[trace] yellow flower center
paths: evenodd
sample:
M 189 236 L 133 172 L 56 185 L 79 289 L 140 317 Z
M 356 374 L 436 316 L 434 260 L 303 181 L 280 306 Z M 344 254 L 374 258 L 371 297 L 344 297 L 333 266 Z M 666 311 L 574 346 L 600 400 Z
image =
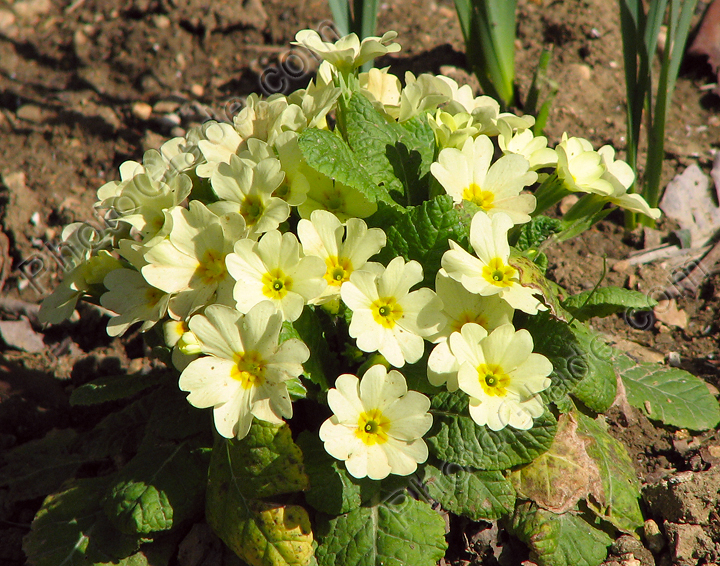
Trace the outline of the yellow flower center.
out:
M 397 302 L 394 297 L 390 297 L 386 298 L 382 298 L 375 301 L 371 304 L 371 309 L 375 322 L 384 327 L 385 328 L 392 329 L 395 325 L 398 319 L 402 316 L 403 312 L 402 308 Z
M 369 411 L 361 413 L 358 420 L 358 425 L 355 434 L 362 442 L 368 446 L 385 443 L 388 439 L 387 430 L 389 427 L 390 421 L 382 415 L 381 410 L 374 409 Z
M 512 266 L 506 265 L 501 258 L 495 257 L 490 260 L 489 264 L 483 267 L 482 276 L 491 284 L 500 287 L 510 287 L 513 283 L 512 279 L 515 275 L 516 271 Z
M 263 284 L 262 291 L 265 296 L 271 299 L 278 300 L 282 300 L 292 288 L 292 279 L 288 276 L 284 274 L 282 270 L 278 268 L 265 273 L 262 277 L 262 282 Z
M 212 249 L 208 249 L 205 253 L 202 258 L 196 271 L 197 274 L 205 285 L 216 284 L 224 280 L 227 275 L 225 261 L 225 257 L 222 253 Z
M 506 389 L 511 380 L 509 375 L 506 374 L 498 364 L 481 364 L 477 367 L 478 377 L 479 381 L 485 393 L 489 396 L 493 396 L 504 397 L 507 393 Z
M 459 332 L 466 323 L 475 323 L 487 329 L 488 321 L 486 317 L 481 314 L 477 314 L 470 311 L 464 311 L 452 322 L 451 327 L 454 332 Z
M 240 212 L 249 227 L 256 224 L 264 212 L 265 208 L 264 204 L 259 196 L 255 195 L 246 196 L 241 205 Z
M 149 287 L 145 292 L 145 301 L 146 305 L 150 307 L 154 307 L 159 301 L 165 293 L 158 289 L 153 287 Z
M 258 387 L 263 385 L 265 381 L 265 373 L 266 369 L 264 361 L 258 352 L 251 351 L 247 352 L 238 352 L 234 354 L 233 359 L 235 365 L 231 370 L 231 377 L 239 381 L 243 389 L 249 389 L 253 387 Z
M 475 183 L 471 183 L 468 187 L 463 190 L 462 197 L 465 200 L 472 202 L 484 210 L 489 210 L 494 208 L 494 193 L 483 190 Z
M 349 277 L 352 271 L 352 266 L 349 260 L 345 258 L 340 258 L 336 256 L 331 256 L 326 259 L 327 270 L 324 276 L 329 285 L 340 286 L 345 282 L 349 280 Z

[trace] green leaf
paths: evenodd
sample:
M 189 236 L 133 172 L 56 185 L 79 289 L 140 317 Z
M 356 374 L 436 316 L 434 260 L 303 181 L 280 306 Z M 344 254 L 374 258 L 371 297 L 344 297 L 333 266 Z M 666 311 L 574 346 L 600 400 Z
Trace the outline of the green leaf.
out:
M 570 325 L 552 317 L 545 311 L 535 316 L 516 316 L 516 324 L 529 330 L 533 337 L 534 345 L 533 351 L 541 354 L 547 357 L 553 365 L 553 371 L 550 375 L 551 385 L 541 393 L 546 402 L 553 402 L 558 401 L 564 397 L 583 379 L 590 373 L 594 356 L 589 351 L 585 344 L 591 342 L 590 332 L 583 325 L 576 323 Z
M 258 497 L 268 498 L 298 490 L 308 489 L 308 479 L 302 468 L 302 453 L 292 440 L 287 424 L 279 426 L 255 420 L 248 435 L 242 441 L 218 439 L 213 450 L 210 466 L 206 504 L 206 519 L 217 535 L 241 558 L 252 566 L 313 565 L 313 537 L 307 512 L 301 506 L 267 503 L 253 498 Z
M 124 461 L 137 452 L 147 429 L 147 423 L 154 408 L 157 407 L 158 401 L 154 394 L 150 394 L 141 397 L 117 412 L 111 413 L 100 422 L 94 429 L 83 435 L 81 448 L 88 459 L 100 460 L 106 458 L 112 458 L 119 457 Z
M 439 502 L 445 510 L 468 518 L 474 521 L 487 520 L 495 520 L 512 512 L 515 502 L 515 491 L 510 483 L 500 471 L 481 471 L 445 462 L 436 462 L 437 466 L 430 464 L 425 465 L 423 479 L 427 493 L 433 499 Z
M 560 220 L 541 215 L 531 218 L 530 222 L 522 225 L 517 232 L 516 240 L 510 243 L 520 251 L 524 251 L 532 249 L 537 249 L 540 244 L 553 234 L 559 232 L 561 223 Z
M 511 473 L 510 479 L 517 492 L 518 497 L 532 501 L 542 508 L 557 513 L 568 512 L 576 506 L 579 500 L 584 498 L 589 494 L 603 494 L 598 467 L 586 450 L 586 441 L 577 434 L 578 425 L 575 417 L 561 414 L 558 424 L 558 430 L 553 443 L 549 450 L 527 465 Z
M 306 501 L 317 510 L 332 515 L 340 515 L 356 508 L 379 493 L 381 484 L 368 478 L 356 479 L 347 472 L 344 464 L 328 454 L 322 442 L 317 435 L 304 430 L 299 436 L 297 442 L 302 451 L 305 464 L 305 469 L 308 475 L 310 488 L 305 494 Z
M 426 438 L 431 452 L 441 460 L 464 466 L 469 466 L 482 470 L 504 470 L 517 465 L 530 462 L 550 448 L 557 429 L 557 420 L 547 409 L 541 417 L 534 420 L 534 426 L 527 430 L 518 430 L 509 426 L 499 431 L 493 431 L 484 426 L 479 426 L 473 421 L 468 412 L 468 395 L 461 391 L 451 392 L 443 391 L 433 397 L 430 411 L 434 416 L 434 423 Z
M 583 378 L 573 387 L 571 394 L 588 408 L 598 413 L 602 413 L 609 409 L 616 397 L 617 391 L 617 378 L 614 364 L 607 354 L 610 347 L 599 334 L 592 332 L 574 333 L 579 345 L 590 354 L 587 356 L 588 370 Z M 583 325 L 578 328 L 585 328 Z
M 82 385 L 73 391 L 70 397 L 70 404 L 74 406 L 82 406 L 93 405 L 128 398 L 142 391 L 165 381 L 169 373 L 157 371 L 149 374 L 136 373 L 127 375 L 118 375 L 103 377 Z
M 632 462 L 624 446 L 608 434 L 606 425 L 602 417 L 593 420 L 579 412 L 575 412 L 579 425 L 578 432 L 592 441 L 587 445 L 587 452 L 598 465 L 603 490 L 601 498 L 596 497 L 592 500 L 588 500 L 588 506 L 601 518 L 608 521 L 621 530 L 628 532 L 635 532 L 643 525 L 644 519 L 639 505 L 640 493 L 640 485 L 635 473 Z
M 12 502 L 33 499 L 47 495 L 59 489 L 64 481 L 72 477 L 86 458 L 71 451 L 78 437 L 77 433 L 72 429 L 53 429 L 43 438 L 25 443 L 7 451 L 2 456 L 3 464 L 0 468 L 0 487 L 7 488 L 3 504 L 8 507 Z
M 201 510 L 208 464 L 205 452 L 186 442 L 179 445 L 164 445 L 141 451 L 122 469 L 113 480 L 104 505 L 105 512 L 116 528 L 127 534 L 140 533 L 144 534 L 171 529 Z
M 345 116 L 348 142 L 358 160 L 365 168 L 375 183 L 385 188 L 396 201 L 404 204 L 419 203 L 427 199 L 427 175 L 434 157 L 435 145 L 434 133 L 425 120 L 418 118 L 412 119 L 410 124 L 404 126 L 394 122 L 388 122 L 363 95 L 355 92 L 348 102 Z
M 208 447 L 212 445 L 212 436 L 210 432 L 209 420 L 207 412 L 199 410 L 188 403 L 186 393 L 181 391 L 175 382 L 158 389 L 152 394 L 153 408 L 147 423 L 140 450 L 151 449 L 156 445 L 172 441 L 179 442 L 191 437 L 202 437 L 203 445 Z
M 361 193 L 371 202 L 393 202 L 386 188 L 378 186 L 366 169 L 364 164 L 358 159 L 345 141 L 338 136 L 329 131 L 310 128 L 304 131 L 297 140 L 303 156 L 310 167 L 334 180 L 357 190 Z
M 517 506 L 510 525 L 511 532 L 527 544 L 533 553 L 534 561 L 540 566 L 597 566 L 603 562 L 607 555 L 607 548 L 613 541 L 606 533 L 594 527 L 580 516 L 572 513 L 556 514 L 540 508 L 529 502 Z
M 319 318 L 322 314 L 306 308 L 298 319 L 292 323 L 284 321 L 280 337 L 281 342 L 294 337 L 304 342 L 311 352 L 310 358 L 303 365 L 304 373 L 310 381 L 318 385 L 325 391 L 329 388 L 327 375 L 339 375 L 337 357 L 328 344 Z
M 424 278 L 422 285 L 434 288 L 436 272 L 440 269 L 442 256 L 449 248 L 448 239 L 452 239 L 462 246 L 467 244 L 469 229 L 454 206 L 451 196 L 441 195 L 414 207 L 402 210 L 381 206 L 375 214 L 368 219 L 368 225 L 382 228 L 387 236 L 386 246 L 377 256 L 378 261 L 386 264 L 395 257 L 400 256 L 407 260 L 417 260 L 423 267 Z
M 604 317 L 628 309 L 649 310 L 658 303 L 647 294 L 636 291 L 611 286 L 592 290 L 588 290 L 568 297 L 562 302 L 562 306 L 574 316 L 578 321 L 584 321 L 594 317 Z
M 629 403 L 645 412 L 648 417 L 672 426 L 694 430 L 706 430 L 714 428 L 720 421 L 720 408 L 716 399 L 709 391 L 705 382 L 701 379 L 683 370 L 664 367 L 650 363 L 637 364 L 626 356 L 622 356 L 619 371 Z
M 360 507 L 346 514 L 321 521 L 318 527 L 319 544 L 316 553 L 319 566 L 433 566 L 444 556 L 447 545 L 445 538 L 445 521 L 424 502 L 405 497 L 393 499 L 392 504 L 382 504 Z
M 33 520 L 30 533 L 23 539 L 23 550 L 31 566 L 83 566 L 104 562 L 116 562 L 129 556 L 139 548 L 139 537 L 122 534 L 113 527 L 101 509 L 101 500 L 108 486 L 111 477 L 77 479 L 62 492 L 48 496 Z

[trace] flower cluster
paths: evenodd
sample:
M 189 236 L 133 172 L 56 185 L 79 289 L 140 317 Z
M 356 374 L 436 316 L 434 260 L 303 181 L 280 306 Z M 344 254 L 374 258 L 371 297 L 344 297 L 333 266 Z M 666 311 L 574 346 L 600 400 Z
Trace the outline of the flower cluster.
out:
M 479 427 L 528 429 L 546 409 L 539 394 L 551 385 L 552 363 L 534 350 L 531 333 L 512 326 L 516 309 L 532 316 L 547 309 L 540 291 L 523 283 L 509 241 L 511 232 L 569 192 L 585 192 L 592 201 L 579 210 L 600 209 L 608 203 L 657 216 L 638 195 L 627 193 L 634 179 L 630 170 L 607 146 L 595 152 L 586 140 L 565 137 L 554 150 L 532 132 L 533 118 L 501 112 L 497 103 L 444 76 L 405 74 L 405 86 L 386 69 L 357 72 L 364 62 L 399 49 L 393 32 L 361 42 L 353 34 L 329 45 L 308 29 L 297 34 L 297 42 L 325 60 L 306 89 L 262 99 L 252 94 L 231 123 L 207 122 L 120 167 L 120 179 L 100 187 L 96 206 L 113 229 L 91 238 L 82 237 L 82 225 L 70 225 L 62 236 L 76 248 L 77 265 L 40 309 L 45 321 L 56 323 L 71 315 L 79 298 L 93 298 L 112 313 L 106 331 L 119 336 L 137 323 L 141 332 L 160 330 L 180 374 L 179 385 L 195 408 L 212 408 L 216 430 L 226 438 L 244 438 L 254 419 L 280 424 L 294 415 L 290 392 L 318 386 L 307 373 L 308 361 L 321 355 L 289 330 L 308 312 L 323 314 L 320 334 L 333 332 L 340 349 L 356 353 L 343 357 L 348 369 L 326 393 L 332 415 L 318 431 L 329 453 L 344 462 L 351 475 L 379 479 L 391 473 L 407 475 L 428 458 L 428 449 L 422 438 L 433 424 L 428 396 L 409 390 L 401 368 L 421 363 L 431 386 L 467 393 L 470 416 Z M 345 105 L 351 96 L 362 97 L 387 125 L 423 124 L 437 142 L 430 174 L 458 207 L 473 211 L 467 248 L 455 241 L 444 241 L 440 265 L 428 274 L 418 260 L 387 252 L 389 228 L 373 222 L 380 206 L 400 207 L 408 203 L 390 203 L 309 161 L 300 141 L 306 131 L 340 132 Z M 434 289 L 420 284 L 434 280 Z

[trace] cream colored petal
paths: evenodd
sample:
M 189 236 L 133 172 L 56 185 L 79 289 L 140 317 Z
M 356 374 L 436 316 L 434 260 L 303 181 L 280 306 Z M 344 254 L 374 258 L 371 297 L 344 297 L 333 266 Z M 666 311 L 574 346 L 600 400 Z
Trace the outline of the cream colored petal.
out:
M 369 368 L 363 376 L 360 382 L 360 397 L 365 411 L 370 411 L 376 409 L 384 412 L 387 407 L 398 400 L 398 398 L 407 393 L 407 387 L 405 379 L 403 375 L 396 371 L 392 370 L 389 373 L 383 365 L 378 364 Z
M 179 379 L 179 386 L 182 391 L 191 392 L 187 399 L 194 406 L 200 408 L 206 408 L 226 403 L 236 396 L 240 388 L 240 384 L 230 376 L 231 370 L 234 365 L 232 362 L 211 356 L 206 356 L 197 359 L 190 363 L 182 373 Z

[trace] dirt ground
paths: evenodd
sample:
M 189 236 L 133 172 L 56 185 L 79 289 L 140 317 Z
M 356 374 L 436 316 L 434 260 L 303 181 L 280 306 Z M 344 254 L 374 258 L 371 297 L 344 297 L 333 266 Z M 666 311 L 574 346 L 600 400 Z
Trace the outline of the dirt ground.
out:
M 243 97 L 253 92 L 289 91 L 306 83 L 313 69 L 300 63 L 289 44 L 298 29 L 326 26 L 331 16 L 325 0 L 183 0 L 135 0 L 119 3 L 108 0 L 0 0 L 0 280 L 2 319 L 34 318 L 36 304 L 53 289 L 64 270 L 57 248 L 62 227 L 72 221 L 90 221 L 98 187 L 118 177 L 118 165 L 209 118 L 228 119 L 242 107 Z M 517 55 L 519 101 L 524 101 L 542 48 L 553 49 L 548 76 L 560 86 L 545 129 L 552 146 L 564 132 L 588 138 L 596 147 L 611 143 L 622 156 L 625 146 L 624 82 L 621 39 L 615 2 L 607 0 L 519 0 Z M 701 506 L 715 507 L 720 489 L 720 444 L 715 430 L 701 435 L 657 428 L 638 412 L 610 414 L 611 430 L 626 443 L 645 487 L 644 505 L 659 526 L 664 547 L 633 549 L 637 563 L 628 561 L 628 540 L 620 539 L 608 564 L 708 564 L 720 560 L 720 519 L 715 512 L 702 513 Z M 71 411 L 67 399 L 72 388 L 102 375 L 135 371 L 147 364 L 147 350 L 137 334 L 110 340 L 96 311 L 86 307 L 80 320 L 55 328 L 36 328 L 13 347 L 0 345 L 0 451 L 95 417 Z M 668 359 L 705 378 L 712 387 L 720 387 L 718 348 L 720 276 L 713 274 L 702 284 L 696 296 L 682 296 L 666 308 L 672 315 L 631 325 L 620 315 L 596 322 L 595 327 L 633 355 L 659 361 Z M 627 265 L 629 255 L 668 239 L 674 226 L 662 220 L 656 232 L 624 233 L 621 215 L 613 215 L 582 237 L 548 250 L 551 277 L 573 292 L 593 287 L 602 275 L 604 256 L 608 267 L 605 283 L 648 292 L 666 287 L 682 266 L 663 263 Z M 466 72 L 463 42 L 451 0 L 389 0 L 380 5 L 379 32 L 396 29 L 403 51 L 380 61 L 401 77 L 405 71 L 444 73 L 475 85 Z M 684 63 L 667 126 L 664 184 L 692 162 L 709 172 L 720 138 L 720 98 L 704 87 L 715 80 L 701 59 Z M 25 564 L 19 543 L 42 500 L 4 508 L 0 495 L 0 566 Z M 461 523 L 446 563 L 482 565 L 520 563 L 477 542 L 489 524 Z

